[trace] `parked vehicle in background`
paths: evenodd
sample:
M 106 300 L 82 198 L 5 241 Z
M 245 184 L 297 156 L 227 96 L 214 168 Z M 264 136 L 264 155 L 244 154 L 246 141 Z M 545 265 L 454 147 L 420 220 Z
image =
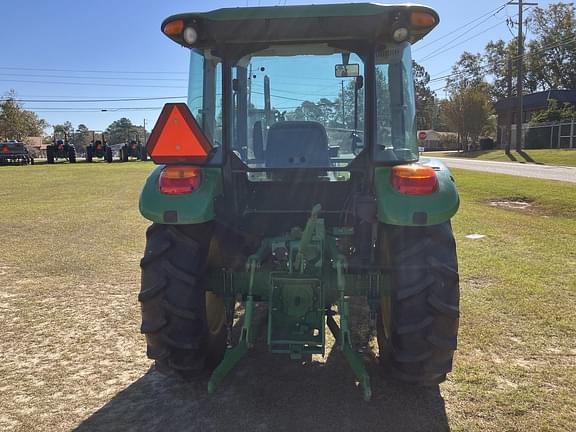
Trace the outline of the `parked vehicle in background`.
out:
M 68 142 L 67 135 L 62 139 L 57 139 L 55 134 L 53 141 L 53 143 L 48 145 L 46 148 L 47 163 L 51 164 L 55 163 L 55 161 L 59 159 L 63 159 L 67 160 L 71 163 L 76 163 L 76 151 L 74 146 Z
M 102 140 L 96 140 L 89 144 L 86 149 L 86 162 L 92 163 L 94 158 L 103 158 L 106 162 L 111 163 L 113 159 L 112 151 L 111 147 L 107 145 L 106 141 L 103 137 Z
M 23 165 L 34 164 L 34 159 L 30 154 L 24 143 L 18 141 L 13 140 L 0 143 L 0 165 Z
M 148 160 L 148 157 L 146 149 L 142 144 L 135 140 L 133 140 L 128 143 L 124 143 L 120 148 L 119 153 L 119 158 L 120 162 L 128 162 L 130 158 L 135 158 L 139 160 L 144 161 Z

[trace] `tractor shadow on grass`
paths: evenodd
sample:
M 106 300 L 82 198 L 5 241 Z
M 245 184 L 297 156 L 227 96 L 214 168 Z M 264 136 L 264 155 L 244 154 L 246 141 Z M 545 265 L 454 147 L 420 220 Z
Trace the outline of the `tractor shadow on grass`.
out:
M 516 152 L 524 158 L 526 162 L 533 163 L 539 165 L 545 165 L 544 163 L 540 162 L 538 162 L 529 155 L 529 154 L 522 150 Z
M 382 373 L 375 355 L 368 347 L 373 332 L 367 319 L 352 323 L 357 348 L 362 348 L 372 382 L 373 396 L 370 402 L 363 402 L 361 389 L 356 385 L 354 376 L 339 349 L 328 349 L 325 362 L 314 361 L 296 362 L 285 356 L 267 353 L 265 339 L 265 320 L 257 319 L 259 342 L 222 383 L 214 395 L 207 395 L 207 378 L 191 383 L 162 375 L 152 368 L 142 377 L 122 391 L 78 426 L 77 431 L 280 431 L 427 431 L 449 431 L 444 402 L 438 387 L 422 388 L 400 384 L 391 380 Z M 361 316 L 367 316 L 367 307 L 365 311 Z

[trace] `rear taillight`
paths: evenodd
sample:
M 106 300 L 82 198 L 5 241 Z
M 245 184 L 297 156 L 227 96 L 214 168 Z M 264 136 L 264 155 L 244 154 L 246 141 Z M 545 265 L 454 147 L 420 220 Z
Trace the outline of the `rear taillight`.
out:
M 168 166 L 161 172 L 159 180 L 159 188 L 161 193 L 171 195 L 175 195 L 191 193 L 199 188 L 202 180 L 202 172 L 200 168 L 188 166 Z
M 402 165 L 393 167 L 392 172 L 392 183 L 395 189 L 401 193 L 409 195 L 423 195 L 430 194 L 436 191 L 438 187 L 438 182 L 436 173 L 432 167 L 417 165 Z

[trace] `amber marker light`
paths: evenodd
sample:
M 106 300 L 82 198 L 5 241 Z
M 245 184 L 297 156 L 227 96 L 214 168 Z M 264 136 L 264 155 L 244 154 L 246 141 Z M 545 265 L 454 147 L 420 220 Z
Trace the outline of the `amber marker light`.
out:
M 169 195 L 177 195 L 190 193 L 196 190 L 200 187 L 202 179 L 202 172 L 200 168 L 189 166 L 168 166 L 162 170 L 159 180 L 159 188 L 161 193 Z
M 436 191 L 438 187 L 438 182 L 436 173 L 432 167 L 417 165 L 402 165 L 393 167 L 392 172 L 392 183 L 395 189 L 402 194 L 411 195 L 423 195 L 430 194 Z
M 162 31 L 168 36 L 177 36 L 181 35 L 184 29 L 184 21 L 182 20 L 175 20 L 167 23 L 165 25 Z
M 436 25 L 436 18 L 432 15 L 428 13 L 422 12 L 413 12 L 411 15 L 411 22 L 412 26 L 417 27 L 430 27 Z

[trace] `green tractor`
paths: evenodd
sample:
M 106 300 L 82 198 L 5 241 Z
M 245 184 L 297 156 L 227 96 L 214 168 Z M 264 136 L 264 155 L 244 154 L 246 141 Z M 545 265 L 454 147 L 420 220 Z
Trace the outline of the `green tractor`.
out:
M 157 368 L 192 377 L 209 370 L 208 392 L 213 392 L 255 342 L 255 304 L 267 304 L 267 344 L 270 352 L 286 354 L 296 360 L 326 353 L 326 329 L 330 330 L 368 400 L 371 396 L 370 376 L 352 340 L 349 299 L 356 296 L 366 300 L 366 320 L 371 319 L 378 342 L 380 362 L 396 379 L 420 385 L 438 385 L 451 370 L 459 324 L 459 281 L 455 242 L 450 221 L 460 202 L 451 172 L 439 160 L 419 160 L 411 47 L 434 28 L 440 18 L 430 7 L 411 5 L 341 4 L 329 5 L 221 9 L 204 13 L 187 13 L 168 18 L 162 25 L 162 32 L 191 51 L 188 104 L 166 104 L 148 141 L 148 153 L 158 165 L 148 178 L 140 198 L 141 215 L 153 222 L 147 232 L 139 298 L 148 357 L 155 360 Z M 229 344 L 231 326 L 239 328 L 238 340 Z M 243 320 L 234 323 L 234 313 L 243 306 Z
M 142 161 L 147 161 L 148 157 L 146 147 L 139 142 L 135 140 L 131 140 L 129 143 L 125 143 L 121 145 L 119 152 L 119 162 L 128 162 L 130 158 L 135 158 Z
M 69 143 L 68 137 L 65 133 L 62 138 L 57 138 L 57 135 L 55 133 L 52 144 L 47 145 L 46 150 L 46 156 L 48 164 L 54 164 L 56 160 L 61 159 L 67 160 L 71 163 L 76 163 L 76 150 L 73 144 Z
M 113 154 L 112 149 L 107 143 L 103 133 L 101 139 L 95 139 L 94 134 L 92 141 L 86 148 L 86 162 L 91 163 L 93 162 L 93 158 L 103 158 L 106 162 L 111 163 L 113 160 Z

